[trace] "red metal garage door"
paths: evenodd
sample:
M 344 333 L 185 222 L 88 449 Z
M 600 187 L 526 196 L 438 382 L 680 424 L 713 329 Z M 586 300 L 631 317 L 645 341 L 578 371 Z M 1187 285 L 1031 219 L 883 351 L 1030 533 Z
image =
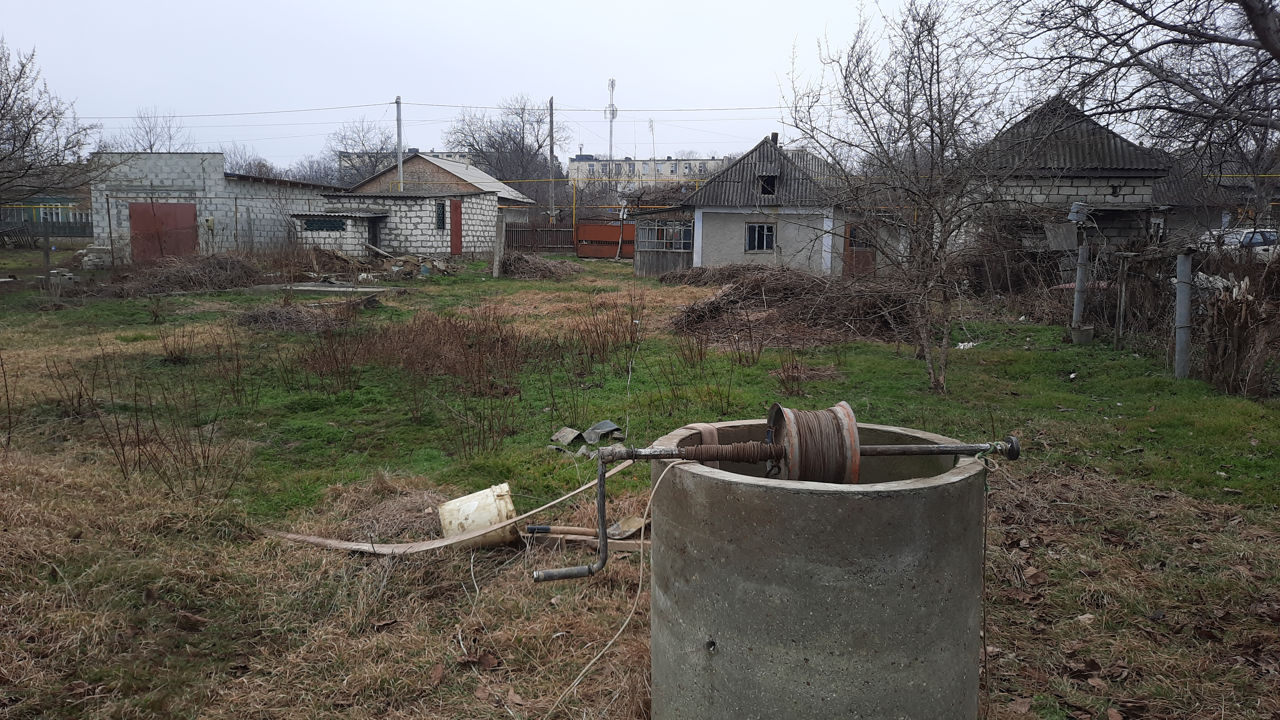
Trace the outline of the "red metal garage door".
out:
M 155 260 L 164 256 L 195 255 L 198 251 L 198 233 L 196 219 L 196 205 L 192 203 L 145 203 L 129 203 L 132 261 L 136 264 Z

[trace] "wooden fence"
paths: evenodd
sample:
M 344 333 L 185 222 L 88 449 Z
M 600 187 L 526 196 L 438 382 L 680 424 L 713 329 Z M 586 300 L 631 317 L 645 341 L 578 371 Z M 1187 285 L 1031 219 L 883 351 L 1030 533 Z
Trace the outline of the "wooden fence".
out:
M 657 277 L 669 271 L 687 269 L 692 267 L 692 258 L 693 254 L 691 250 L 655 250 L 637 249 L 634 262 L 634 273 L 636 277 Z

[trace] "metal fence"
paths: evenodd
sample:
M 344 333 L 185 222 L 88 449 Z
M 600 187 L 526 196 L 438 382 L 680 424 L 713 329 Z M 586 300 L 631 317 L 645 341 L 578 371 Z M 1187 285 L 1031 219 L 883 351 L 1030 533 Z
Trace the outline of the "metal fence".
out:
M 72 237 L 93 237 L 93 227 L 91 222 L 65 222 L 30 222 L 24 223 L 31 235 L 38 237 L 51 237 L 55 238 Z

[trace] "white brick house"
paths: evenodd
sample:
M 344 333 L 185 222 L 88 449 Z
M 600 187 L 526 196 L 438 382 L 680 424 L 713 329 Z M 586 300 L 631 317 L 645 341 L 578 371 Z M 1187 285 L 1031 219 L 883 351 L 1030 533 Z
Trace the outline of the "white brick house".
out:
M 294 214 L 300 243 L 341 251 L 354 256 L 368 255 L 367 243 L 391 253 L 408 253 L 431 256 L 472 256 L 491 253 L 499 231 L 499 200 L 496 192 L 475 192 L 437 195 L 332 193 L 323 195 L 326 202 L 323 211 Z

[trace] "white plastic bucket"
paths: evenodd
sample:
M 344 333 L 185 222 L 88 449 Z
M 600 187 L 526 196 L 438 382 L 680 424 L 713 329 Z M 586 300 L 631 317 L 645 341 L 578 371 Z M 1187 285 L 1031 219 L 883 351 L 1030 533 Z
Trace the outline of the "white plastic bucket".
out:
M 503 483 L 475 493 L 443 503 L 438 508 L 443 537 L 448 538 L 494 525 L 515 518 L 516 514 L 509 485 Z M 518 529 L 514 523 L 459 544 L 455 546 L 464 549 L 505 544 L 518 540 Z

